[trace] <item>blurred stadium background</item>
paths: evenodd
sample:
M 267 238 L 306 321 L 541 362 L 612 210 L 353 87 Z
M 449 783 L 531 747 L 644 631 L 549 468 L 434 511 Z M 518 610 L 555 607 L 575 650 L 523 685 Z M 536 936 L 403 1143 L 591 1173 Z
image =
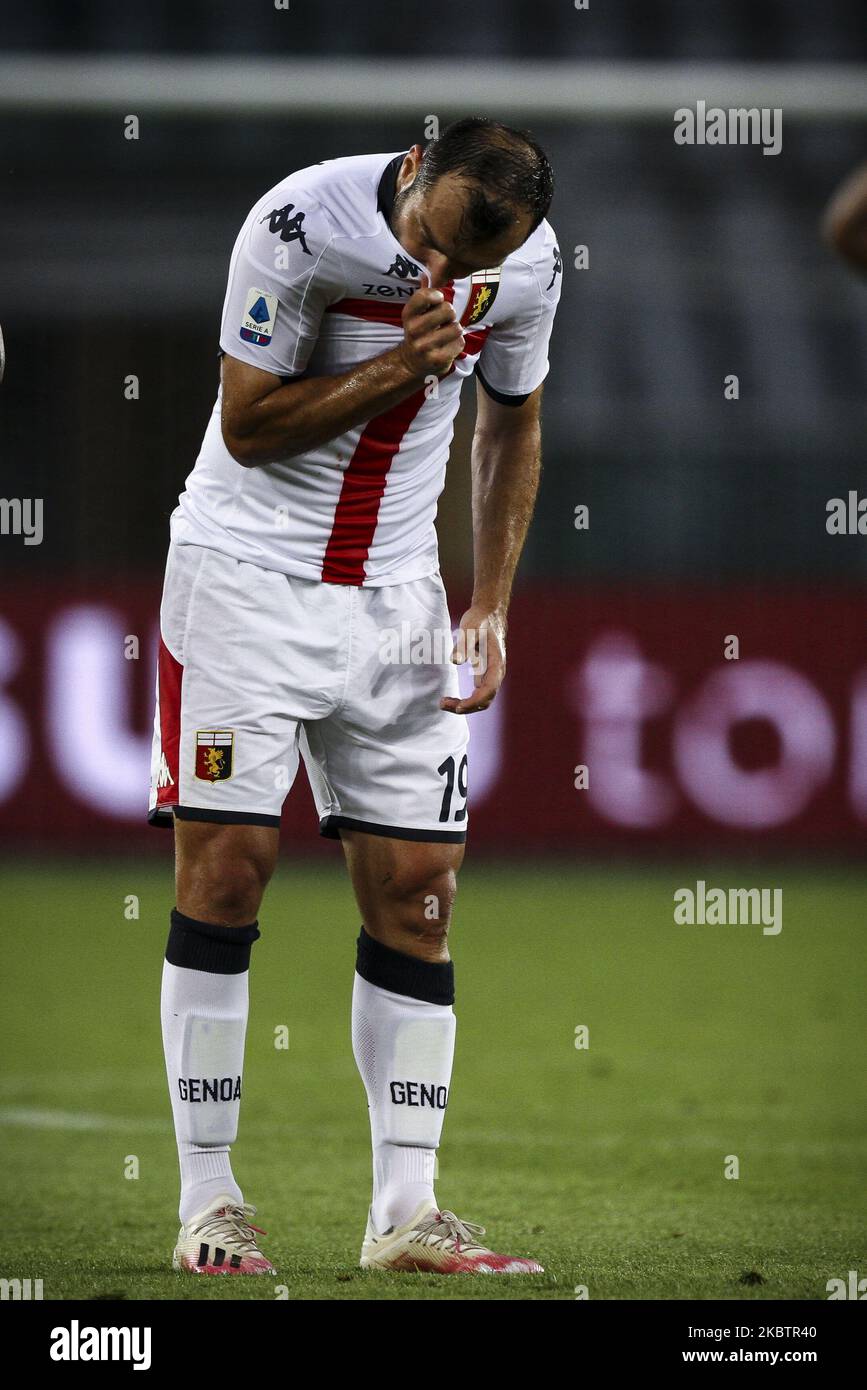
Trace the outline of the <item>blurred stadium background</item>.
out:
M 566 3 L 469 8 L 444 0 L 433 43 L 424 6 L 293 8 L 225 4 L 8 8 L 0 87 L 5 178 L 3 323 L 9 359 L 1 409 L 5 496 L 44 498 L 44 543 L 3 537 L 1 826 L 12 839 L 53 848 L 95 836 L 158 851 L 140 815 L 150 716 L 153 623 L 170 511 L 194 460 L 216 387 L 216 341 L 228 256 L 247 207 L 287 170 L 343 153 L 404 148 L 424 135 L 425 120 L 480 109 L 533 127 L 554 162 L 559 184 L 552 215 L 564 255 L 564 288 L 546 395 L 545 481 L 521 574 L 509 685 L 475 741 L 474 846 L 580 849 L 593 841 L 652 846 L 662 840 L 861 844 L 867 816 L 867 684 L 860 597 L 866 565 L 863 537 L 828 536 L 825 503 L 863 482 L 866 290 L 819 241 L 821 208 L 866 148 L 863 17 L 857 3 L 699 6 L 642 2 L 580 13 Z M 783 152 L 770 158 L 753 146 L 676 146 L 671 113 L 696 98 L 784 106 Z M 474 404 L 467 398 L 439 521 L 444 573 L 457 606 L 469 581 L 468 445 Z M 315 853 L 305 787 L 287 805 L 287 852 Z M 624 737 L 604 740 L 589 793 L 575 793 L 572 770 L 612 719 Z M 722 661 L 725 635 L 741 637 L 741 664 Z M 121 636 L 139 635 L 142 658 L 125 662 Z M 723 398 L 727 374 L 739 376 L 740 400 Z M 139 139 L 124 139 L 126 115 L 139 115 Z M 589 530 L 574 529 L 577 505 L 589 506 Z M 576 246 L 588 247 L 589 269 L 574 269 Z M 640 729 L 644 773 L 627 731 Z M 500 64 L 538 63 L 528 78 Z M 137 376 L 139 399 L 127 399 L 127 376 Z
M 778 1261 L 770 1296 L 825 1296 L 801 1246 L 779 1254 L 796 1227 L 838 1274 L 850 1268 L 861 1136 L 852 1064 L 863 960 L 863 847 L 867 822 L 867 540 L 827 534 L 826 503 L 867 486 L 865 478 L 866 286 L 821 243 L 820 216 L 835 187 L 867 153 L 867 35 L 859 2 L 636 0 L 579 11 L 569 1 L 308 6 L 215 2 L 0 6 L 1 320 L 8 359 L 0 400 L 4 496 L 45 500 L 42 544 L 0 536 L 0 811 L 11 927 L 19 930 L 4 993 L 19 1056 L 4 1084 L 15 1183 L 32 1185 L 20 1249 L 31 1252 L 61 1199 L 50 1181 L 70 1100 L 64 1074 L 95 1127 L 78 1126 L 74 1190 L 85 1201 L 83 1167 L 120 1162 L 130 1110 L 153 1114 L 151 1144 L 171 1233 L 172 1150 L 164 1120 L 155 997 L 126 978 L 155 980 L 171 891 L 168 838 L 145 826 L 157 609 L 169 514 L 194 461 L 216 388 L 219 317 L 232 241 L 253 199 L 293 168 L 342 154 L 403 149 L 424 138 L 426 121 L 479 112 L 531 128 L 553 160 L 564 283 L 545 398 L 545 480 L 514 600 L 508 684 L 474 729 L 466 938 L 476 929 L 489 954 L 502 939 L 536 993 L 512 1160 L 542 1207 L 550 1173 L 587 1221 L 611 1204 L 618 1242 L 651 1241 L 671 1160 L 709 1242 L 732 1260 L 704 1290 L 734 1295 L 743 1260 Z M 720 867 L 729 883 L 791 885 L 789 926 L 777 943 L 755 934 L 688 950 L 670 924 L 671 891 Z M 338 852 L 319 840 L 303 773 L 285 808 L 285 868 L 266 917 L 314 920 L 334 903 Z M 783 107 L 783 151 L 674 144 L 673 111 L 696 103 Z M 465 399 L 439 518 L 444 575 L 457 613 L 470 585 L 468 449 L 474 410 Z M 342 1039 L 346 999 L 314 964 L 348 970 L 349 939 L 277 945 L 271 963 L 307 981 L 326 1028 Z M 613 1029 L 589 1082 L 600 1094 L 562 1118 L 575 1084 L 574 1024 L 614 1016 L 625 997 L 635 1031 Z M 742 1135 L 767 1157 L 781 1184 L 731 1210 L 715 1171 Z M 345 1132 L 344 1087 L 359 1131 L 340 1153 L 365 1172 L 363 1112 L 347 1047 L 328 1073 L 335 1109 L 306 1117 L 327 1140 Z M 613 1257 L 605 1296 L 682 1296 L 677 1265 L 654 1285 Z M 636 1106 L 649 1167 L 619 1163 Z M 152 932 L 117 943 L 130 893 Z M 475 1202 L 483 1150 L 455 1166 Z M 505 1026 L 496 1002 L 475 1024 L 478 1044 Z M 263 1019 L 288 1014 L 276 985 L 263 984 Z M 534 1134 L 546 1129 L 549 1161 L 534 1188 Z M 132 1044 L 104 997 L 115 973 Z M 604 1153 L 613 1187 L 579 1186 Z M 303 1188 L 316 1210 L 331 1210 L 312 1167 Z M 65 925 L 86 937 L 89 972 L 65 942 Z M 716 1186 L 688 1165 L 706 1143 Z M 41 1032 L 39 1000 L 57 1008 L 58 1032 Z M 561 1280 L 582 1278 L 564 1234 Z M 669 1086 L 680 1068 L 674 1112 L 652 1106 Z M 532 975 L 556 959 L 560 985 Z M 577 765 L 590 766 L 590 789 L 574 789 Z M 455 1090 L 454 1130 L 471 1115 Z M 739 377 L 739 400 L 724 398 L 727 375 Z M 315 1050 L 303 1027 L 294 1062 Z M 723 659 L 730 635 L 740 639 L 740 660 Z M 127 116 L 139 117 L 138 139 L 124 138 Z M 508 993 L 511 968 L 493 978 Z

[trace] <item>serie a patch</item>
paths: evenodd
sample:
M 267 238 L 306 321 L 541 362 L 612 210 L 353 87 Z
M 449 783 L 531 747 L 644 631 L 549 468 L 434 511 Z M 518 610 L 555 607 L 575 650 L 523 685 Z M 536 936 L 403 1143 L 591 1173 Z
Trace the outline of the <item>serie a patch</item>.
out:
M 477 324 L 491 308 L 497 295 L 501 278 L 502 266 L 476 272 L 472 274 L 469 298 L 460 321 L 462 326 L 471 326 Z
M 261 347 L 270 343 L 274 330 L 278 307 L 277 297 L 252 286 L 247 293 L 240 332 L 241 339 Z
M 212 782 L 229 779 L 232 775 L 233 766 L 234 732 L 229 730 L 196 731 L 196 748 L 195 775 L 197 779 Z

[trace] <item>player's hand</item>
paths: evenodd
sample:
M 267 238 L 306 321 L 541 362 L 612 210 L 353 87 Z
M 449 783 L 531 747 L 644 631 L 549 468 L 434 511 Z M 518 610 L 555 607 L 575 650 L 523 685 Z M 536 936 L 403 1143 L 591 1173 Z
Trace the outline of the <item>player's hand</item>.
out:
M 443 697 L 440 702 L 441 709 L 458 714 L 468 714 L 486 709 L 493 701 L 505 676 L 506 666 L 505 621 L 501 614 L 490 612 L 479 606 L 472 606 L 462 617 L 451 658 L 456 665 L 469 660 L 474 674 L 474 691 L 468 698 Z
M 453 308 L 440 290 L 431 289 L 429 284 L 423 284 L 408 300 L 402 312 L 404 341 L 399 350 L 413 375 L 421 378 L 432 375 L 441 376 L 449 371 L 454 360 L 465 347 L 464 336 Z

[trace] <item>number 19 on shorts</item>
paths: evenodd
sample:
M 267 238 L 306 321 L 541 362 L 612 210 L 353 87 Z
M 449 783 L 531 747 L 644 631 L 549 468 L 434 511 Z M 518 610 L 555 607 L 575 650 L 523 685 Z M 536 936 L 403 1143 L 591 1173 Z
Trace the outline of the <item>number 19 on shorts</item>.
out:
M 451 754 L 437 769 L 440 776 L 446 778 L 439 818 L 440 824 L 452 820 L 458 824 L 466 819 L 467 777 L 468 759 L 465 753 L 456 769 L 456 759 Z

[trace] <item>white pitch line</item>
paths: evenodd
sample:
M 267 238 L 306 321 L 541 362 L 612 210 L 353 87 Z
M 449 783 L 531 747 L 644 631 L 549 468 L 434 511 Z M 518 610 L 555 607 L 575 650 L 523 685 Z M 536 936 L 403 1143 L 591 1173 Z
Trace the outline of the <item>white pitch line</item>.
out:
M 0 1107 L 0 1127 L 83 1132 L 126 1131 L 164 1135 L 171 1139 L 173 1133 L 171 1111 L 167 1104 L 165 1119 L 130 1117 L 55 1109 L 6 1105 Z M 266 1121 L 259 1123 L 251 1121 L 246 1128 L 246 1135 L 254 1144 L 257 1139 L 275 1135 L 289 1137 L 291 1127 L 288 1122 Z M 330 1138 L 334 1133 L 344 1133 L 341 1125 L 324 1126 L 323 1134 Z M 309 1136 L 310 1130 L 302 1127 L 299 1132 Z
M 11 1103 L 24 1100 L 36 1093 L 53 1092 L 80 1095 L 89 1092 L 108 1094 L 116 1091 L 119 1086 L 129 1089 L 154 1090 L 154 1072 L 138 1072 L 119 1067 L 95 1069 L 90 1071 L 75 1071 L 16 1073 L 0 1077 L 0 1100 Z
M 167 1124 L 159 1121 L 62 1110 L 19 1107 L 0 1107 L 0 1126 L 48 1130 L 95 1131 L 120 1130 L 132 1130 L 154 1133 L 166 1132 Z

